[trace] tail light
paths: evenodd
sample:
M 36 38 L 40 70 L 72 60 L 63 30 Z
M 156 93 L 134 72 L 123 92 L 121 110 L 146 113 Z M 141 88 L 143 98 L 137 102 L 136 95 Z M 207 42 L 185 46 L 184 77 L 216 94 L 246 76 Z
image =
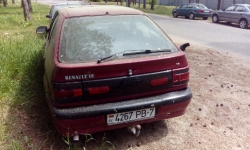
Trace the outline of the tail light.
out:
M 205 11 L 202 10 L 198 10 L 199 13 L 203 13 Z
M 151 85 L 153 86 L 156 86 L 166 84 L 168 83 L 168 78 L 166 77 L 162 78 L 154 79 L 151 81 Z
M 88 88 L 88 92 L 90 95 L 99 94 L 108 93 L 110 89 L 109 86 L 101 86 L 99 87 L 94 87 Z
M 73 97 L 82 96 L 82 89 L 78 89 L 66 90 L 56 90 L 55 88 L 54 92 L 54 96 L 57 98 L 69 97 Z
M 184 67 L 186 68 L 174 69 L 173 72 L 173 86 L 178 86 L 187 84 L 189 80 L 189 67 Z
M 81 82 L 74 82 L 56 83 L 54 81 L 53 86 L 53 94 L 55 102 L 64 103 L 79 101 L 81 101 L 83 93 L 82 89 L 82 85 Z

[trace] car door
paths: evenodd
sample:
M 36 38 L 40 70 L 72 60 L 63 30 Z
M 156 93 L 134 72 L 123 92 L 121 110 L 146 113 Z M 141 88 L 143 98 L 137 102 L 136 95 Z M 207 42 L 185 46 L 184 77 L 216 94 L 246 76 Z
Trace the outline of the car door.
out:
M 232 6 L 231 6 L 227 8 L 219 13 L 219 19 L 222 21 L 226 21 L 231 22 L 231 15 L 234 10 L 236 6 L 234 5 Z
M 185 12 L 187 8 L 187 5 L 182 6 L 179 10 L 178 13 L 179 16 L 184 16 Z
M 231 22 L 233 22 L 238 23 L 240 19 L 241 19 L 244 14 L 244 12 L 247 10 L 242 6 L 237 6 L 233 12 L 231 14 Z
M 187 7 L 187 8 L 184 15 L 187 16 L 189 16 L 190 12 L 192 12 L 195 7 L 193 4 L 189 4 Z

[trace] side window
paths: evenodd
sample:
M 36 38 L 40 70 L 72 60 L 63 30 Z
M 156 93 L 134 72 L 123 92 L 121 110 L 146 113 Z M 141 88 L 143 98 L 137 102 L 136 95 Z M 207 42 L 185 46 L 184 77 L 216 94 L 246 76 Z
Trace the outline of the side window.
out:
M 240 12 L 244 12 L 245 10 L 245 8 L 241 6 L 237 6 L 235 10 L 235 11 Z
M 227 11 L 233 11 L 234 10 L 236 6 L 231 6 L 226 9 L 224 10 Z
M 193 8 L 193 5 L 188 5 L 188 8 Z
M 182 6 L 182 8 L 187 8 L 187 5 L 183 5 L 185 6 Z
M 49 31 L 49 35 L 48 38 L 50 42 L 51 36 L 53 32 L 54 27 L 57 21 L 58 15 L 58 13 L 56 12 L 51 22 L 49 30 L 51 31 Z

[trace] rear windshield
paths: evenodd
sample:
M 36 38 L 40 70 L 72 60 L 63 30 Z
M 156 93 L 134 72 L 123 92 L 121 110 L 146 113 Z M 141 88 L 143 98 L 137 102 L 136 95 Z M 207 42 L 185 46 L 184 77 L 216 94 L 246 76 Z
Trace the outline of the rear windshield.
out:
M 140 15 L 120 15 L 118 16 L 104 16 L 84 17 L 70 18 L 65 20 L 62 28 L 60 40 L 59 55 L 59 61 L 68 63 L 77 62 L 87 62 L 96 61 L 101 58 L 125 51 L 134 50 L 162 50 L 169 49 L 170 53 L 178 50 L 173 44 L 169 38 L 158 28 L 148 17 Z M 146 54 L 142 55 L 135 55 L 138 57 L 142 57 L 147 56 L 150 54 Z M 120 59 L 130 57 L 135 57 L 135 56 L 125 56 L 117 59 Z M 160 53 L 152 53 L 151 55 L 156 55 Z
M 208 9 L 205 5 L 199 4 L 198 3 L 197 7 L 203 9 Z

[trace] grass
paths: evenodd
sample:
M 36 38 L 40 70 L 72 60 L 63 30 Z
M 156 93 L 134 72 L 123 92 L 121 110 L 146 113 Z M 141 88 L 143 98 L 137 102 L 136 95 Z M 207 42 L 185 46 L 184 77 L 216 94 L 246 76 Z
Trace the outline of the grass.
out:
M 28 22 L 24 22 L 23 11 L 20 6 L 20 2 L 14 5 L 10 4 L 5 9 L 3 6 L 0 10 L 0 20 L 0 61 L 0 123 L 0 149 L 27 149 L 23 144 L 24 142 L 19 134 L 14 133 L 22 121 L 19 120 L 21 114 L 16 110 L 24 110 L 25 114 L 31 112 L 31 107 L 34 103 L 38 104 L 44 99 L 43 94 L 42 78 L 43 72 L 42 62 L 43 52 L 44 36 L 36 36 L 35 29 L 40 25 L 48 25 L 49 21 L 45 18 L 45 14 L 49 12 L 49 7 L 35 3 L 33 3 L 33 7 L 34 11 L 31 15 L 32 20 Z
M 11 149 L 15 150 L 34 149 L 67 149 L 68 147 L 64 140 L 57 134 L 51 122 L 47 105 L 44 97 L 44 93 L 42 81 L 43 71 L 43 53 L 44 49 L 45 35 L 38 35 L 34 32 L 38 26 L 44 25 L 49 26 L 49 20 L 44 16 L 49 12 L 49 8 L 50 7 L 33 2 L 32 4 L 34 12 L 31 15 L 31 21 L 24 22 L 23 11 L 19 3 L 14 4 L 10 4 L 5 8 L 0 5 L 0 54 L 1 52 L 0 59 L 0 150 Z M 171 15 L 172 7 L 160 6 L 155 5 L 155 11 L 150 10 L 150 6 L 148 4 L 146 9 L 138 8 L 138 5 L 131 5 L 131 7 L 137 8 L 148 13 L 154 13 L 158 14 Z M 113 149 L 112 142 L 108 141 L 107 136 L 101 136 L 98 149 Z M 85 144 L 73 144 L 73 149 L 86 149 L 86 138 L 85 140 Z

